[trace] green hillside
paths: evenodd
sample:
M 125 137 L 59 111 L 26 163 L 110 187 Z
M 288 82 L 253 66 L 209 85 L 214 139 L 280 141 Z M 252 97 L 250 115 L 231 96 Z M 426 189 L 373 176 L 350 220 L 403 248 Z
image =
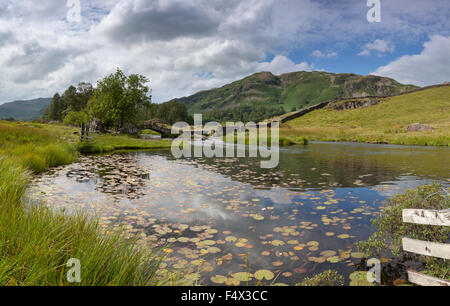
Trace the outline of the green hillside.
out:
M 340 97 L 357 97 L 371 95 L 386 96 L 403 92 L 416 88 L 412 85 L 403 85 L 392 79 L 370 75 L 366 76 L 351 74 L 336 74 L 324 72 L 295 72 L 276 76 L 269 72 L 261 72 L 224 86 L 220 88 L 200 92 L 188 97 L 177 99 L 187 105 L 190 113 L 203 113 L 206 120 L 213 120 L 222 121 L 231 120 L 258 121 L 298 109 Z
M 450 141 L 450 86 L 430 88 L 415 92 L 383 99 L 376 105 L 372 106 L 343 110 L 337 110 L 330 107 L 314 111 L 305 115 L 282 124 L 280 132 L 282 136 L 294 140 L 305 137 L 310 140 L 331 141 L 342 141 L 420 145 L 437 145 L 448 146 Z M 431 126 L 433 130 L 415 131 L 407 131 L 408 126 L 415 123 Z
M 51 98 L 39 98 L 39 99 L 16 101 L 0 105 L 0 119 L 13 118 L 17 120 L 31 120 L 39 118 L 43 113 L 45 109 L 51 102 Z

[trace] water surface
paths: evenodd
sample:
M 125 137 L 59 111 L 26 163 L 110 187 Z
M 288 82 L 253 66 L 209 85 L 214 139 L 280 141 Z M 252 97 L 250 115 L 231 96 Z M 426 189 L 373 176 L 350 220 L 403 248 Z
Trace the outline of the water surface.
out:
M 292 285 L 307 277 L 328 269 L 336 269 L 346 277 L 365 263 L 353 246 L 355 242 L 367 239 L 375 230 L 369 221 L 378 214 L 381 203 L 389 197 L 410 188 L 435 181 L 449 184 L 450 149 L 444 148 L 338 143 L 312 143 L 307 146 L 297 146 L 281 149 L 280 164 L 276 169 L 260 169 L 260 160 L 251 158 L 197 159 L 174 160 L 168 150 L 81 157 L 78 163 L 58 168 L 36 178 L 31 193 L 35 197 L 44 199 L 49 206 L 70 211 L 85 209 L 100 216 L 103 226 L 125 226 L 123 231 L 138 235 L 140 244 L 151 246 L 169 244 L 164 269 L 188 272 L 188 277 L 204 284 L 221 283 L 225 278 L 213 278 L 217 275 L 225 276 L 227 284 L 243 285 L 241 272 L 267 269 L 279 276 L 275 282 Z

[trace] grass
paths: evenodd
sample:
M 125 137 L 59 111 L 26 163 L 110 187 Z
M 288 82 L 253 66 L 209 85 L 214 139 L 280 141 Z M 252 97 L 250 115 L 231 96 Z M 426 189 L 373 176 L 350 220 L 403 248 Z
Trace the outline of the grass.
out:
M 0 122 L 0 276 L 0 285 L 69 285 L 66 275 L 69 269 L 66 265 L 70 258 L 78 258 L 81 263 L 81 282 L 77 285 L 151 285 L 172 284 L 176 281 L 169 276 L 156 276 L 161 260 L 159 253 L 141 249 L 136 247 L 133 238 L 129 239 L 119 232 L 104 232 L 96 218 L 90 218 L 84 214 L 67 214 L 49 209 L 41 204 L 33 204 L 24 200 L 24 195 L 33 173 L 38 173 L 46 170 L 50 167 L 71 163 L 77 158 L 78 152 L 74 149 L 77 138 L 73 133 L 75 129 L 62 126 Z M 106 143 L 118 144 L 124 136 L 113 138 L 102 136 L 98 140 L 101 144 Z M 128 140 L 133 143 L 138 140 Z
M 340 141 L 413 145 L 448 146 L 450 141 L 450 98 L 450 87 L 439 87 L 385 99 L 380 103 L 374 106 L 342 111 L 323 109 L 315 111 L 281 125 L 280 136 L 288 138 L 295 142 L 299 137 L 305 137 L 310 140 L 323 141 Z M 428 124 L 435 129 L 428 131 L 410 132 L 406 131 L 407 126 L 414 123 Z
M 150 135 L 161 136 L 161 134 L 155 131 L 149 129 L 145 129 L 141 131 L 141 134 L 144 135 Z
M 279 139 L 279 146 L 284 147 L 285 147 L 297 144 L 308 144 L 308 140 L 305 138 L 299 138 L 294 141 L 293 139 L 286 137 L 280 136 Z M 249 145 L 250 144 L 249 133 L 250 132 L 246 131 L 245 138 L 245 145 Z M 271 133 L 270 129 L 267 133 L 267 138 L 266 143 L 267 145 L 271 145 L 271 136 L 269 136 Z M 238 137 L 236 133 L 235 132 L 234 139 L 234 144 L 238 144 Z M 257 144 L 259 145 L 261 140 L 259 135 L 258 133 Z M 223 141 L 227 142 L 228 141 L 227 136 L 223 136 Z
M 170 148 L 172 143 L 170 140 L 144 140 L 126 135 L 108 135 L 96 134 L 94 139 L 91 143 L 86 142 L 77 144 L 77 149 L 82 153 L 104 153 L 111 152 L 117 150 L 136 150 L 155 149 Z

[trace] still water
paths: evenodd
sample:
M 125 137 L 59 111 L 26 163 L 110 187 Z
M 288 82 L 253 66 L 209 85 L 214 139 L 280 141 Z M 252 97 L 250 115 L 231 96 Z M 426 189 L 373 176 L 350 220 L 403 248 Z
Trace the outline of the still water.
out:
M 48 206 L 67 211 L 79 211 L 83 209 L 99 216 L 104 227 L 122 226 L 125 232 L 138 235 L 140 244 L 147 246 L 168 245 L 165 250 L 167 256 L 162 268 L 172 271 L 183 271 L 188 279 L 205 285 L 212 284 L 245 285 L 244 280 L 254 272 L 263 269 L 273 272 L 277 278 L 262 284 L 276 283 L 294 285 L 304 278 L 329 269 L 337 270 L 347 278 L 351 272 L 365 269 L 365 260 L 354 247 L 355 242 L 366 239 L 375 231 L 370 221 L 378 214 L 381 203 L 389 197 L 410 188 L 435 181 L 448 185 L 450 181 L 450 150 L 446 148 L 418 147 L 340 143 L 312 143 L 306 146 L 295 146 L 281 149 L 279 166 L 275 169 L 260 169 L 260 160 L 252 158 L 188 159 L 174 160 L 169 150 L 125 153 L 97 156 L 83 156 L 77 163 L 55 169 L 36 178 L 30 194 L 33 198 L 43 199 Z M 256 284 L 254 278 L 248 283 Z

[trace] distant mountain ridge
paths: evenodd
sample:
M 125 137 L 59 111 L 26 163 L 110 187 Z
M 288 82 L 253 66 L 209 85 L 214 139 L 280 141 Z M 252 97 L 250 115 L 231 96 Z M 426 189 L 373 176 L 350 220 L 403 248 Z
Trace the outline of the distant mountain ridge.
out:
M 392 79 L 373 75 L 365 76 L 345 73 L 337 74 L 325 72 L 308 72 L 303 71 L 284 74 L 277 76 L 269 72 L 261 72 L 218 88 L 202 91 L 190 96 L 171 100 L 182 102 L 186 104 L 190 113 L 203 113 L 208 120 L 217 120 L 240 119 L 255 121 L 266 118 L 272 110 L 274 116 L 305 108 L 323 102 L 337 98 L 346 98 L 368 96 L 387 96 L 402 93 L 418 87 L 413 85 L 404 85 Z M 248 112 L 247 116 L 241 112 Z
M 6 103 L 0 105 L 0 119 L 7 119 L 12 118 L 16 120 L 33 120 L 41 117 L 46 108 L 51 102 L 53 98 L 37 98 L 39 99 L 25 100 L 20 100 L 12 102 Z

